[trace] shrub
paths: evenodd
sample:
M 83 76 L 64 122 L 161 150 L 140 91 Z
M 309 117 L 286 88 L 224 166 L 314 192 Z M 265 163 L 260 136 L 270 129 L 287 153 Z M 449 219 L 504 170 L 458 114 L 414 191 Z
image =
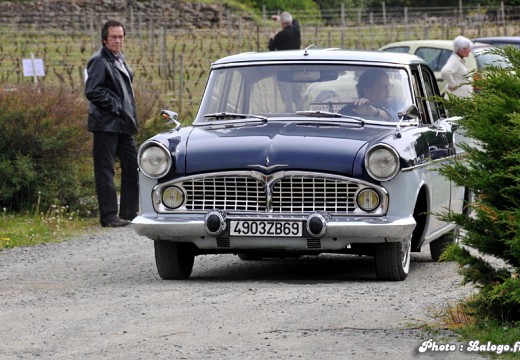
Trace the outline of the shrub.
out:
M 87 129 L 87 101 L 82 90 L 75 90 L 65 87 L 43 87 L 25 86 L 12 91 L 0 92 L 0 207 L 14 211 L 27 210 L 34 210 L 37 205 L 41 208 L 47 208 L 52 205 L 66 205 L 73 209 L 80 210 L 82 215 L 95 213 L 97 204 L 93 199 L 95 192 L 91 148 L 92 138 Z M 136 138 L 138 144 L 157 132 L 169 128 L 158 118 L 161 107 L 160 94 L 150 87 L 136 85 L 135 90 L 139 125 L 141 130 Z
M 442 172 L 453 181 L 472 190 L 475 196 L 468 205 L 472 212 L 460 215 L 449 213 L 446 218 L 455 222 L 466 231 L 462 241 L 462 246 L 454 245 L 444 254 L 445 258 L 454 259 L 460 263 L 465 282 L 471 282 L 480 289 L 478 296 L 472 302 L 473 307 L 481 317 L 514 322 L 520 321 L 520 281 L 518 277 L 520 264 L 520 55 L 520 51 L 512 48 L 497 50 L 510 58 L 513 64 L 513 71 L 496 68 L 490 68 L 483 73 L 483 79 L 478 80 L 481 92 L 470 98 L 462 98 L 450 97 L 445 104 L 451 115 L 462 115 L 461 125 L 470 137 L 476 140 L 478 146 L 471 147 L 465 146 L 468 155 L 467 160 L 444 167 Z M 477 249 L 480 254 L 489 255 L 504 261 L 507 266 L 492 266 L 492 262 L 469 251 L 469 248 Z
M 55 87 L 49 88 L 28 86 L 0 94 L 0 206 L 14 210 L 31 209 L 41 197 L 41 205 L 47 207 L 55 203 L 56 199 L 61 203 L 75 205 L 86 182 L 82 181 L 82 164 L 88 160 L 88 135 L 85 128 L 86 110 L 85 101 L 81 95 L 63 87 Z

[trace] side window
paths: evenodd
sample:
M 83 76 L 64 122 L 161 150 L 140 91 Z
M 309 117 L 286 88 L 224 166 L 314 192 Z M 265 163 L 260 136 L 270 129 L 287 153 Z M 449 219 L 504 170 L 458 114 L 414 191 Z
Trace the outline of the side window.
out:
M 444 65 L 452 51 L 448 51 L 441 49 L 437 48 L 425 47 L 421 47 L 416 50 L 415 55 L 422 58 L 429 66 L 433 71 L 440 71 Z M 447 57 L 445 56 L 447 52 Z
M 401 46 L 397 47 L 393 47 L 384 49 L 383 51 L 387 52 L 404 53 L 409 53 L 410 49 L 410 47 L 406 46 Z
M 414 94 L 416 102 L 420 115 L 421 121 L 424 123 L 428 123 L 427 116 L 426 117 L 427 112 L 427 108 L 423 89 L 421 85 L 421 77 L 418 69 L 412 69 L 412 83 L 414 90 Z
M 427 104 L 429 107 L 431 112 L 433 123 L 441 118 L 441 113 L 438 102 L 433 99 L 434 96 L 437 95 L 433 82 L 436 80 L 427 70 L 421 69 L 423 81 L 424 82 L 425 94 L 427 100 Z

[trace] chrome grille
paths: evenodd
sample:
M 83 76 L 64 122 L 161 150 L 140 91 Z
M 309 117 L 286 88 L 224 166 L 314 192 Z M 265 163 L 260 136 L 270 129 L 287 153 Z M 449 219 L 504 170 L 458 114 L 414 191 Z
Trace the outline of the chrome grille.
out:
M 265 211 L 266 207 L 266 198 L 264 188 L 264 183 L 254 178 L 245 176 L 211 176 L 209 177 L 198 178 L 183 182 L 183 186 L 187 194 L 186 208 L 189 210 L 204 210 L 219 209 L 237 211 Z
M 355 197 L 360 185 L 345 178 L 323 176 L 311 174 L 295 174 L 285 173 L 284 176 L 274 174 L 270 176 L 258 175 L 251 175 L 223 174 L 202 176 L 183 180 L 182 184 L 187 196 L 186 209 L 196 211 L 207 211 L 214 209 L 233 211 L 287 213 L 307 213 L 317 211 L 325 211 L 329 213 L 354 213 L 357 208 L 355 204 Z M 270 193 L 265 189 L 271 189 Z
M 274 184 L 273 191 L 273 212 L 303 212 L 324 211 L 332 213 L 346 213 L 355 211 L 355 195 L 358 189 L 357 184 L 341 180 L 323 177 L 293 176 L 289 176 L 279 180 Z

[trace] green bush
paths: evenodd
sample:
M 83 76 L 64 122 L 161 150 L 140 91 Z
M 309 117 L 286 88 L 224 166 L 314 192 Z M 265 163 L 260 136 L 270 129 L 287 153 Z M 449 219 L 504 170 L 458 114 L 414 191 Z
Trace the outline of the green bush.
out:
M 65 88 L 49 88 L 28 86 L 0 93 L 0 206 L 14 210 L 32 209 L 38 203 L 45 207 L 58 202 L 72 206 L 76 205 L 86 183 L 82 180 L 81 171 L 83 162 L 88 161 L 88 135 L 85 128 L 86 104 L 82 96 Z
M 92 137 L 87 130 L 87 102 L 82 90 L 75 90 L 65 87 L 41 87 L 27 86 L 0 93 L 0 207 L 13 211 L 45 209 L 52 205 L 65 205 L 73 209 L 80 210 L 82 215 L 96 213 L 95 189 L 91 151 Z M 139 124 L 141 130 L 136 138 L 138 144 L 157 132 L 172 126 L 165 126 L 163 121 L 159 120 L 159 112 L 161 108 L 160 94 L 152 88 L 142 85 L 136 85 L 135 89 Z
M 480 289 L 478 296 L 472 301 L 473 307 L 481 317 L 511 322 L 520 322 L 520 281 L 518 277 L 520 263 L 520 52 L 512 48 L 497 50 L 510 58 L 513 64 L 512 70 L 490 68 L 482 73 L 483 78 L 479 82 L 481 92 L 470 98 L 460 98 L 452 97 L 444 103 L 451 115 L 462 115 L 461 125 L 470 137 L 476 140 L 478 146 L 466 147 L 468 157 L 465 162 L 455 163 L 444 168 L 442 172 L 453 181 L 472 190 L 475 195 L 468 206 L 471 211 L 466 214 L 459 215 L 451 213 L 447 215 L 447 219 L 454 221 L 466 231 L 461 244 L 469 247 L 454 245 L 443 255 L 449 259 L 454 259 L 462 265 L 461 271 L 466 282 L 472 283 Z M 492 262 L 472 254 L 467 247 L 478 250 L 480 254 L 489 255 L 504 261 L 506 266 L 491 266 Z

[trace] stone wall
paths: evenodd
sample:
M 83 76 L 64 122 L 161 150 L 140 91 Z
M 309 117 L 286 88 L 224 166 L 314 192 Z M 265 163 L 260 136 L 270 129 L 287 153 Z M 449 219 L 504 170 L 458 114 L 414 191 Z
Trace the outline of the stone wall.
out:
M 248 16 L 234 14 L 224 5 L 220 3 L 210 4 L 180 0 L 150 0 L 146 1 L 128 0 L 39 0 L 27 2 L 0 1 L 0 24 L 22 30 L 26 28 L 37 28 L 67 30 L 87 30 L 93 28 L 98 29 L 101 24 L 108 19 L 116 19 L 128 25 L 159 28 L 164 27 L 171 29 L 223 28 L 231 26 L 236 27 L 243 23 L 244 18 L 248 22 Z

